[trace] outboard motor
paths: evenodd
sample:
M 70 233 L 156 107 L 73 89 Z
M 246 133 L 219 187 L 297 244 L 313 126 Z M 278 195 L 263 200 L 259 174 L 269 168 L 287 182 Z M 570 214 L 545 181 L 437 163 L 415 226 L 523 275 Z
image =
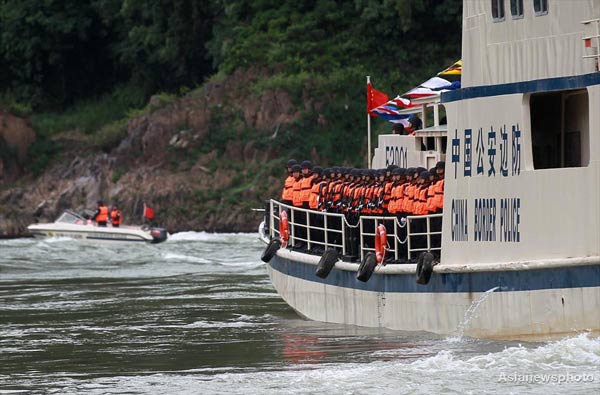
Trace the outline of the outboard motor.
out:
M 165 228 L 152 227 L 150 230 L 150 235 L 151 235 L 153 239 L 152 243 L 159 243 L 165 241 L 167 238 L 167 232 Z

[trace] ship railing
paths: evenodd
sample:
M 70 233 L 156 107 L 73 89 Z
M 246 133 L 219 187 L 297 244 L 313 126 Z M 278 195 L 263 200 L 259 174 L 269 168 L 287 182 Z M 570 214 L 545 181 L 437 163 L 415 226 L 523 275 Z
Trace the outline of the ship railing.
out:
M 441 228 L 442 214 L 428 214 L 430 215 L 408 216 L 406 217 L 407 233 L 408 234 L 407 243 L 408 259 L 410 260 L 414 258 L 415 254 L 426 251 L 437 251 L 439 256 L 441 249 Z M 435 237 L 436 243 L 432 242 Z
M 360 216 L 356 223 L 350 223 L 344 214 L 327 212 L 301 208 L 279 202 L 273 199 L 269 200 L 268 218 L 268 233 L 271 238 L 277 237 L 281 238 L 279 226 L 280 220 L 280 213 L 285 210 L 288 216 L 289 230 L 289 246 L 315 252 L 322 252 L 329 248 L 336 248 L 344 257 L 360 257 L 361 262 L 367 253 L 375 251 L 375 238 L 377 234 L 377 226 L 382 223 L 386 229 L 387 237 L 385 256 L 387 261 L 392 259 L 399 262 L 414 260 L 419 253 L 426 251 L 441 253 L 441 228 L 442 214 L 411 216 L 402 219 L 395 216 L 376 216 L 366 215 Z
M 595 52 L 591 54 L 583 55 L 583 59 L 596 59 L 595 66 L 596 71 L 599 71 L 600 59 L 600 18 L 596 19 L 588 20 L 580 22 L 586 27 L 588 33 L 582 39 L 586 48 L 592 48 Z
M 285 204 L 271 199 L 270 204 L 269 233 L 271 237 L 281 237 L 279 229 L 280 214 L 283 210 L 287 210 L 290 236 L 289 239 L 289 244 L 294 247 L 301 246 L 304 242 L 307 250 L 335 248 L 340 250 L 343 255 L 347 255 L 346 230 L 344 214 L 330 213 L 296 207 Z

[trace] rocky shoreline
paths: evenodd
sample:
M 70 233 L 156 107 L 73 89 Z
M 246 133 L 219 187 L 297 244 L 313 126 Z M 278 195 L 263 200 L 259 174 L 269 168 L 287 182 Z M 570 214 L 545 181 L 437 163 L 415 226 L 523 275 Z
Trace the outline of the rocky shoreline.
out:
M 250 84 L 246 77 L 237 75 L 225 83 L 205 85 L 201 93 L 186 96 L 163 107 L 132 119 L 128 124 L 126 137 L 110 152 L 98 152 L 82 142 L 82 133 L 76 130 L 66 131 L 56 136 L 56 141 L 62 148 L 45 171 L 37 177 L 20 170 L 9 173 L 6 168 L 17 169 L 14 165 L 4 165 L 4 172 L 0 172 L 0 237 L 27 237 L 26 226 L 36 222 L 51 222 L 66 209 L 78 211 L 94 209 L 98 200 L 103 200 L 108 204 L 117 203 L 123 211 L 125 224 L 140 223 L 144 201 L 155 209 L 157 224 L 164 227 L 171 233 L 190 230 L 216 232 L 255 232 L 263 215 L 251 208 L 264 208 L 264 200 L 279 193 L 282 183 L 284 158 L 274 149 L 258 149 L 255 138 L 238 138 L 249 127 L 270 135 L 274 129 L 295 119 L 290 99 L 283 93 L 267 92 L 258 98 L 247 97 L 235 111 L 242 111 L 245 124 L 229 132 L 234 137 L 222 142 L 222 146 L 211 146 L 206 142 L 222 131 L 214 128 L 215 109 L 230 101 L 230 92 L 237 92 L 236 87 Z M 3 127 L 3 134 L 12 136 L 19 134 L 20 130 Z M 32 144 L 29 139 L 24 145 Z

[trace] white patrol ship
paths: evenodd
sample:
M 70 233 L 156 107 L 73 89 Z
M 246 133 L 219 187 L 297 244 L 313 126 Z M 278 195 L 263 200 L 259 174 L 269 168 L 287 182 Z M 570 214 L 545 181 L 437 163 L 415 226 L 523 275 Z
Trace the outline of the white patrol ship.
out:
M 409 217 L 406 223 L 393 217 L 362 216 L 358 223 L 349 223 L 342 214 L 310 212 L 323 218 L 307 225 L 329 235 L 339 232 L 341 237 L 325 237 L 324 241 L 311 240 L 312 231 L 295 232 L 293 227 L 304 226 L 293 219 L 307 211 L 271 201 L 261 236 L 268 245 L 263 255 L 273 286 L 287 303 L 301 315 L 313 320 L 364 326 L 488 338 L 544 339 L 584 332 L 600 333 L 600 71 L 600 0 L 559 1 L 555 0 L 484 0 L 463 2 L 462 75 L 461 88 L 441 95 L 418 108 L 426 127 L 414 136 L 380 135 L 372 166 L 379 169 L 389 164 L 430 167 L 439 160 L 445 160 L 445 184 L 439 264 L 432 259 L 429 231 L 426 251 L 410 247 L 411 233 L 403 240 L 400 230 L 418 218 Z M 386 254 L 394 257 L 402 243 L 407 243 L 409 256 L 418 256 L 418 263 L 374 265 L 368 241 L 374 238 L 376 221 L 388 223 Z M 344 260 L 348 250 L 346 233 L 360 231 L 360 263 Z M 303 250 L 280 246 L 282 242 L 292 247 L 298 243 L 308 244 Z M 440 113 L 445 113 L 448 125 L 439 125 Z M 290 227 L 289 241 L 285 233 L 282 223 Z M 322 249 L 322 257 L 310 252 Z

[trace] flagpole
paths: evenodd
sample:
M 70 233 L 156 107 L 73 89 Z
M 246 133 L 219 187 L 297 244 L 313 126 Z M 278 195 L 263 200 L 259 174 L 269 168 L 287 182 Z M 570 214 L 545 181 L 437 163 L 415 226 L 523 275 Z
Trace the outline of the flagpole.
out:
M 371 118 L 369 113 L 367 110 L 367 127 L 368 133 L 367 138 L 368 142 L 367 163 L 367 168 L 370 168 L 371 164 Z M 367 86 L 369 85 L 370 81 L 370 76 L 367 76 Z M 369 106 L 369 102 L 368 101 L 367 106 L 368 107 Z

